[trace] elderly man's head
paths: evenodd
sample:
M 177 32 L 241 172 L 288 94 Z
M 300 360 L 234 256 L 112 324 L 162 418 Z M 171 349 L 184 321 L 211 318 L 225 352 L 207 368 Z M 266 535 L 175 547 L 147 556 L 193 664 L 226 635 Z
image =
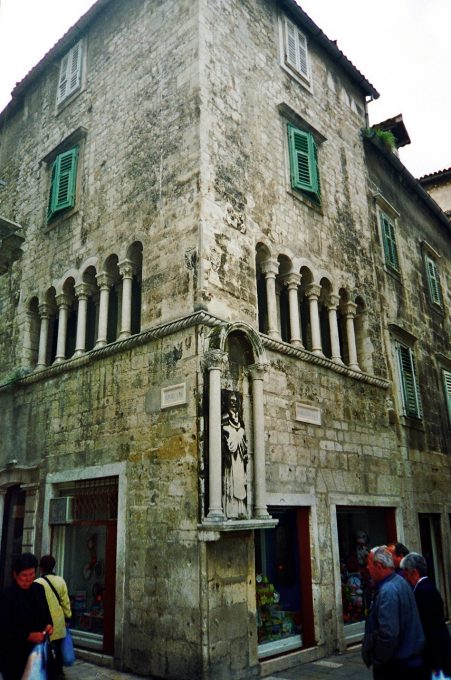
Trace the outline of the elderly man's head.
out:
M 415 586 L 419 579 L 427 575 L 427 564 L 425 558 L 420 554 L 413 552 L 404 557 L 401 562 L 401 567 L 403 571 L 403 574 L 407 581 L 413 586 Z
M 392 554 L 385 545 L 383 546 L 375 547 L 369 553 L 367 565 L 370 575 L 374 582 L 377 583 L 385 578 L 389 575 L 394 572 L 394 564 Z

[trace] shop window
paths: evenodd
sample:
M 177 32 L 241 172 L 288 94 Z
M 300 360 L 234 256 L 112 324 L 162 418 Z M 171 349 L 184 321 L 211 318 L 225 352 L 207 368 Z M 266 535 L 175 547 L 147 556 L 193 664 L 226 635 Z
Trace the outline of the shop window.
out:
M 345 625 L 363 622 L 368 612 L 373 595 L 373 591 L 367 567 L 367 560 L 368 554 L 372 547 L 389 544 L 396 541 L 395 517 L 393 508 L 349 507 L 337 507 L 337 522 L 343 614 L 343 621 Z
M 115 477 L 96 480 L 89 480 L 59 487 L 60 499 L 65 501 L 64 506 L 68 508 L 64 517 L 57 520 L 64 523 L 52 526 L 52 551 L 57 559 L 58 570 L 67 582 L 73 615 L 71 626 L 74 640 L 78 646 L 111 654 L 113 650 L 114 631 L 117 509 L 117 481 Z
M 276 528 L 255 532 L 256 560 L 256 589 L 258 648 L 259 658 L 266 658 L 313 644 L 313 610 L 312 605 L 310 559 L 308 529 L 308 508 L 291 509 L 269 508 L 271 516 L 279 521 Z

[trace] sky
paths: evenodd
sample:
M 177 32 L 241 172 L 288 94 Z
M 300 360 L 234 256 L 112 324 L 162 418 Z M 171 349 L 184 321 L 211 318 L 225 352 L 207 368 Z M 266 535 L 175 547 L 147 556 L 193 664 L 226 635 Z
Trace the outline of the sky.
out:
M 400 149 L 400 158 L 413 175 L 417 177 L 451 167 L 451 136 L 449 129 L 451 106 L 451 62 L 449 44 L 449 28 L 451 24 L 451 0 L 364 0 L 297 0 L 304 10 L 331 40 L 337 40 L 338 46 L 353 64 L 380 93 L 380 98 L 369 104 L 370 124 L 376 123 L 401 113 L 412 144 Z M 0 0 L 0 112 L 7 105 L 13 88 L 75 22 L 94 4 L 94 0 Z

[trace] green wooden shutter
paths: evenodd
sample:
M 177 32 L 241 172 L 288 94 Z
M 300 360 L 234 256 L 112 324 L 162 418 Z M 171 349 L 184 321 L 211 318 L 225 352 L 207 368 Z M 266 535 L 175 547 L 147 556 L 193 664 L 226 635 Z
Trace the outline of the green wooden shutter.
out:
M 443 373 L 443 377 L 445 393 L 447 404 L 448 415 L 450 424 L 451 426 L 451 372 L 444 369 Z
M 405 415 L 410 417 L 421 418 L 422 413 L 418 386 L 413 355 L 411 348 L 399 344 L 397 347 L 403 402 Z
M 317 165 L 317 150 L 315 142 L 312 135 L 297 129 L 288 124 L 289 149 L 291 176 L 291 181 L 292 187 L 312 194 L 319 199 L 319 179 Z
M 427 256 L 425 258 L 427 276 L 428 280 L 430 296 L 432 302 L 442 307 L 442 300 L 440 283 L 438 271 L 436 264 L 434 260 Z
M 57 156 L 53 165 L 49 203 L 48 220 L 56 213 L 62 210 L 73 207 L 75 203 L 76 184 L 78 148 L 76 147 Z
M 381 224 L 385 258 L 386 264 L 394 270 L 399 271 L 399 261 L 398 257 L 395 233 L 394 224 L 385 214 L 381 213 L 380 220 L 381 218 Z

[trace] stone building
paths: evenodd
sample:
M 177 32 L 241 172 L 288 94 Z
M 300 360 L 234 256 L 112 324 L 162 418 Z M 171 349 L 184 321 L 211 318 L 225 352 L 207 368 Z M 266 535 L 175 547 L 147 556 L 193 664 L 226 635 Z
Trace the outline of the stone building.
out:
M 99 0 L 15 88 L 11 102 L 0 115 L 0 253 L 0 423 L 1 583 L 8 582 L 12 555 L 19 550 L 52 551 L 69 586 L 74 613 L 73 633 L 78 648 L 112 660 L 116 667 L 169 680 L 247 679 L 320 657 L 359 638 L 370 595 L 364 565 L 368 547 L 397 539 L 424 553 L 450 607 L 450 488 L 449 221 L 403 166 L 367 129 L 367 105 L 379 93 L 292 0 L 130 0 Z
M 420 182 L 423 187 L 440 206 L 449 217 L 451 213 L 451 168 L 450 168 L 428 174 L 420 178 Z

